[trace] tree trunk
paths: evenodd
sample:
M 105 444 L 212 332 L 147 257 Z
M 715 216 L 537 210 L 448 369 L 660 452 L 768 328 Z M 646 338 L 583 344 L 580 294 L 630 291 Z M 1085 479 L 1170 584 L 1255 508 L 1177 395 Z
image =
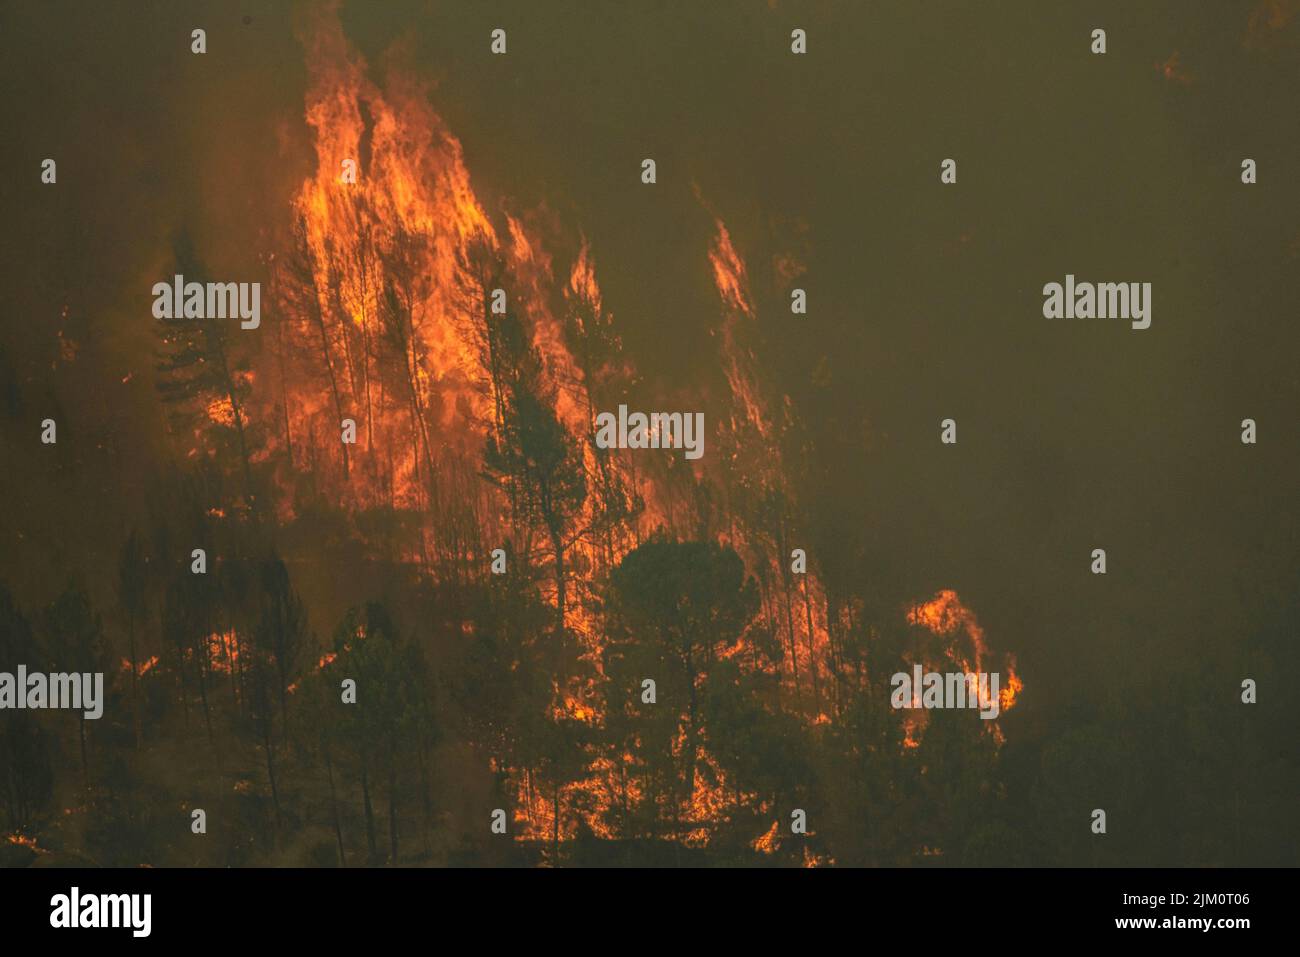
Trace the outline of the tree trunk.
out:
M 554 554 L 557 603 L 557 633 L 560 638 L 562 650 L 567 648 L 567 640 L 565 626 L 566 594 L 564 564 L 564 550 L 561 536 L 557 531 L 552 531 L 551 536 Z
M 294 467 L 294 458 L 290 419 L 288 410 L 287 379 L 285 372 L 283 338 L 284 322 L 276 322 L 276 339 L 277 343 L 276 354 L 280 380 L 281 400 L 285 440 L 288 463 L 291 471 Z
M 140 748 L 142 736 L 142 727 L 139 696 L 138 665 L 135 636 L 135 615 L 132 611 L 128 616 L 128 641 L 131 664 L 132 685 L 131 692 L 132 698 L 133 726 L 136 751 Z
M 559 867 L 559 830 L 560 814 L 559 791 L 559 778 L 557 773 L 553 788 L 553 833 L 552 837 L 553 849 L 553 866 Z
M 342 428 L 343 406 L 331 355 L 325 321 L 313 288 L 313 307 L 312 315 L 320 335 L 322 355 L 327 369 L 331 393 L 339 428 Z M 344 481 L 347 482 L 349 478 L 349 463 L 348 444 L 339 442 L 342 448 Z
M 212 728 L 210 712 L 206 689 L 205 667 L 207 650 L 205 643 L 201 652 L 203 658 L 196 662 L 198 670 L 200 693 L 203 707 L 205 723 L 210 744 L 215 750 L 215 740 Z
M 390 866 L 397 866 L 398 860 L 398 839 L 396 802 L 397 782 L 395 752 L 395 741 L 390 740 L 389 753 L 389 779 L 388 796 L 389 808 Z
M 346 867 L 346 859 L 341 827 L 339 809 L 332 767 L 331 755 L 327 741 L 322 739 L 323 754 L 327 772 L 327 777 L 329 786 L 334 829 L 336 837 L 340 867 Z
M 227 360 L 224 341 L 218 333 L 215 341 L 222 387 L 231 406 L 245 486 L 246 495 L 251 513 L 256 521 L 258 514 L 251 473 L 251 469 L 243 421 L 243 411 L 236 394 L 235 385 Z
M 364 812 L 366 824 L 369 855 L 369 861 L 372 865 L 377 857 L 377 849 L 374 817 L 369 788 L 367 766 L 363 759 L 361 774 Z
M 808 647 L 810 658 L 809 662 L 812 678 L 812 684 L 814 696 L 814 708 L 819 714 L 821 710 L 818 671 L 815 649 L 815 635 L 813 618 L 808 590 L 807 573 L 802 576 L 802 595 L 805 605 L 808 641 Z
M 83 788 L 88 792 L 90 788 L 88 772 L 88 763 L 86 737 L 86 720 L 84 712 L 79 717 L 79 728 L 80 750 L 83 773 Z
M 282 719 L 282 741 L 287 742 L 289 733 L 289 726 L 287 712 L 287 675 L 285 666 L 283 649 L 276 654 L 279 685 L 279 700 Z
M 282 829 L 282 817 L 278 797 L 278 791 L 273 762 L 273 749 L 271 738 L 270 722 L 269 717 L 264 720 L 263 738 L 268 774 L 276 817 L 277 829 Z
M 687 801 L 693 800 L 695 767 L 698 755 L 697 736 L 697 714 L 698 706 L 696 678 L 692 655 L 688 650 L 684 657 L 689 692 L 688 723 L 688 731 L 685 784 Z
M 427 741 L 422 738 L 421 745 L 418 754 L 422 800 L 424 816 L 424 832 L 423 837 L 425 854 L 431 854 L 431 850 L 429 837 L 432 829 L 432 802 L 430 792 L 431 785 L 430 776 L 430 763 Z
M 800 696 L 800 689 L 797 656 L 797 646 L 793 623 L 790 576 L 789 570 L 783 563 L 782 580 L 785 616 L 795 684 L 795 698 L 797 708 Z

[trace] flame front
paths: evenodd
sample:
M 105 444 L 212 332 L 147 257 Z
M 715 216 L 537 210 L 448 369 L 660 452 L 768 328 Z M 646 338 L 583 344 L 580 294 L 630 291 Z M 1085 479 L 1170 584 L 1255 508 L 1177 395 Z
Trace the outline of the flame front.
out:
M 549 702 L 527 730 L 544 738 L 528 761 L 514 760 L 499 734 L 485 758 L 512 799 L 515 838 L 555 846 L 588 833 L 603 838 L 641 836 L 645 816 L 672 821 L 657 832 L 688 848 L 709 847 L 722 821 L 745 821 L 756 854 L 786 854 L 774 797 L 741 785 L 709 730 L 677 695 L 672 732 L 651 743 L 645 729 L 609 743 L 626 692 L 610 673 L 605 609 L 613 571 L 655 533 L 683 542 L 699 536 L 698 501 L 710 500 L 709 536 L 738 553 L 757 592 L 756 610 L 737 634 L 707 649 L 708 662 L 759 688 L 766 716 L 790 715 L 808 735 L 835 735 L 845 711 L 871 677 L 860 645 L 871 637 L 852 602 L 831 597 L 814 560 L 792 568 L 793 552 L 806 549 L 806 512 L 787 470 L 784 450 L 801 432 L 790 398 L 765 390 L 758 343 L 762 296 L 733 233 L 697 188 L 696 195 L 712 223 L 712 240 L 701 251 L 716 289 L 719 394 L 695 394 L 690 400 L 710 410 L 712 455 L 699 462 L 596 447 L 594 418 L 625 399 L 640 378 L 624 347 L 598 278 L 599 258 L 584 234 L 568 231 L 548 212 L 483 201 L 471 179 L 463 146 L 434 109 L 429 87 L 393 65 L 377 83 L 328 8 L 301 28 L 310 76 L 305 115 L 314 140 L 315 169 L 293 198 L 291 227 L 270 262 L 282 328 L 272 358 L 276 371 L 245 374 L 250 420 L 277 424 L 256 459 L 274 472 L 276 520 L 289 525 L 299 518 L 305 476 L 314 494 L 338 502 L 355 523 L 378 512 L 407 518 L 393 537 L 366 543 L 433 585 L 482 580 L 492 549 L 502 547 L 529 572 L 529 594 L 557 614 L 545 639 L 529 633 L 508 672 L 547 667 Z M 521 409 L 562 433 L 550 446 L 574 451 L 570 469 L 580 474 L 572 513 L 559 514 L 549 500 L 525 501 L 511 467 L 535 476 L 547 466 L 521 451 Z M 980 625 L 951 590 L 908 611 L 907 621 L 949 641 L 949 659 L 977 671 L 989 654 Z M 249 636 L 221 627 L 198 648 L 213 674 L 238 675 Z M 806 270 L 798 256 L 784 251 L 770 258 L 774 285 L 787 284 Z M 230 398 L 216 398 L 205 409 L 209 424 L 229 432 L 241 423 Z M 671 785 L 655 780 L 645 756 L 650 747 L 666 752 L 683 779 Z M 361 632 L 305 670 L 319 675 L 351 652 Z M 999 700 L 1010 709 L 1023 685 L 1011 669 Z M 468 644 L 483 637 L 483 624 L 466 617 L 458 625 Z M 920 752 L 923 724 L 908 723 L 903 748 Z M 706 683 L 705 665 L 691 660 L 682 681 Z M 809 867 L 831 860 L 805 845 L 796 857 Z M 758 636 L 769 636 L 777 650 L 758 654 Z

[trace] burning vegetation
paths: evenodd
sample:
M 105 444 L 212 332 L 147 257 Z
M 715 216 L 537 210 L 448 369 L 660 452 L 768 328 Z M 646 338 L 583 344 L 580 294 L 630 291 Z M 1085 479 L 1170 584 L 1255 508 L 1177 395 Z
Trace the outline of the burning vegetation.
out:
M 912 662 L 974 670 L 1001 662 L 1004 712 L 1022 691 L 1012 659 L 994 656 L 974 615 L 951 589 L 922 604 L 870 609 L 858 582 L 825 582 L 789 457 L 808 442 L 790 399 L 764 390 L 756 282 L 786 283 L 805 269 L 790 251 L 772 257 L 771 276 L 754 277 L 725 222 L 696 189 L 714 239 L 698 252 L 715 285 L 719 387 L 690 397 L 706 414 L 710 453 L 700 460 L 597 446 L 594 419 L 630 396 L 641 381 L 599 282 L 599 249 L 543 212 L 484 202 L 472 181 L 462 146 L 415 75 L 391 66 L 380 84 L 328 13 L 301 28 L 309 81 L 305 116 L 316 159 L 265 255 L 274 301 L 256 333 L 205 323 L 168 323 L 162 336 L 157 388 L 169 411 L 179 472 L 160 483 L 148 532 L 132 536 L 121 552 L 119 617 L 130 646 L 112 680 L 134 749 L 166 748 L 175 715 L 206 742 L 222 795 L 189 798 L 257 823 L 264 840 L 222 844 L 221 863 L 269 859 L 296 841 L 310 862 L 343 864 L 422 861 L 651 862 L 903 863 L 941 853 L 973 861 L 971 820 L 997 804 L 996 760 L 1005 733 L 966 715 L 905 719 L 888 707 L 888 675 Z M 100 654 L 100 628 L 72 598 L 47 615 L 48 630 L 83 660 Z M 101 743 L 81 729 L 82 790 L 102 813 L 114 800 L 92 759 Z M 328 560 L 331 594 L 307 607 L 296 582 Z M 204 280 L 206 268 L 184 235 L 175 244 L 175 273 Z M 889 828 L 909 804 L 945 806 L 933 825 Z M 42 805 L 42 787 L 32 783 L 7 808 L 15 827 Z M 324 640 L 317 634 L 336 591 L 349 606 Z M 214 566 L 201 576 L 175 558 L 202 547 Z M 504 839 L 489 832 L 490 813 L 502 807 L 510 823 Z M 21 611 L 6 602 L 11 634 L 25 634 Z M 794 810 L 812 821 L 806 833 L 790 833 Z M 936 794 L 941 768 L 959 793 Z M 505 574 L 491 572 L 495 549 L 505 553 Z

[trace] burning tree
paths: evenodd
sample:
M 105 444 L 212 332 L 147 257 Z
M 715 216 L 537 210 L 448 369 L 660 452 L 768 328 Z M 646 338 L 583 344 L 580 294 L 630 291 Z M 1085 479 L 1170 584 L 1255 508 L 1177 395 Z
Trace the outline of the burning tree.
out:
M 887 673 L 914 659 L 963 665 L 998 660 L 955 591 L 912 606 L 885 592 L 838 525 L 813 526 L 809 502 L 821 489 L 802 468 L 812 446 L 791 400 L 762 373 L 764 274 L 746 264 L 745 245 L 703 200 L 714 238 L 698 250 L 715 286 L 716 380 L 681 392 L 710 413 L 710 457 L 699 462 L 595 445 L 595 416 L 633 397 L 642 380 L 599 284 L 592 245 L 548 214 L 479 200 L 459 142 L 433 108 L 429 88 L 395 67 L 378 83 L 330 14 L 304 20 L 309 82 L 306 108 L 317 160 L 266 250 L 277 306 L 273 321 L 245 341 L 215 321 L 164 324 L 157 383 L 183 463 L 150 486 L 151 534 L 127 539 L 118 574 L 137 727 L 145 721 L 142 652 L 155 609 L 161 622 L 163 666 L 185 718 L 197 692 L 216 770 L 266 766 L 233 784 L 253 822 L 280 848 L 294 830 L 322 824 L 324 858 L 347 864 L 350 808 L 364 825 L 366 861 L 396 863 L 413 855 L 405 821 L 421 810 L 426 853 L 449 815 L 435 812 L 438 779 L 490 777 L 492 798 L 509 807 L 518 853 L 554 863 L 584 859 L 599 843 L 715 854 L 717 860 L 823 860 L 824 844 L 848 834 L 859 860 L 893 863 L 919 851 L 897 832 L 950 848 L 971 819 L 926 769 L 940 768 L 975 809 L 991 800 L 1001 732 L 900 718 L 878 703 Z M 871 824 L 824 817 L 824 832 L 797 844 L 772 828 L 788 809 L 837 786 L 846 806 L 870 807 Z M 339 621 L 330 649 L 318 656 L 307 630 L 307 605 Z M 205 268 L 183 232 L 173 246 L 177 272 L 202 282 Z M 196 546 L 210 551 L 213 574 L 161 573 Z M 904 821 L 907 800 L 932 810 L 933 826 L 875 824 Z M 476 846 L 465 825 L 435 842 L 442 848 Z M 507 552 L 506 574 L 489 571 L 494 548 Z M 339 701 L 343 681 L 356 682 L 356 704 Z M 640 699 L 644 679 L 658 683 L 655 703 Z M 343 440 L 345 420 L 356 423 L 356 444 Z M 396 619 L 421 622 L 416 634 L 398 629 Z M 460 748 L 435 747 L 448 730 Z M 31 802 L 13 797 L 11 819 Z M 326 791 L 314 805 L 306 781 Z
M 667 755 L 676 756 L 670 802 L 675 826 L 679 826 L 682 806 L 689 803 L 696 791 L 696 774 L 704 744 L 702 699 L 710 693 L 712 672 L 719 659 L 742 639 L 757 607 L 756 590 L 736 552 L 711 543 L 675 542 L 656 536 L 627 555 L 611 576 L 611 632 L 607 643 L 608 669 L 625 686 L 639 687 L 638 677 L 656 677 L 664 692 L 665 703 L 652 708 L 632 705 L 638 713 L 650 715 L 644 722 L 647 728 L 659 727 L 658 744 L 670 743 L 668 750 L 643 750 L 640 759 L 652 768 Z M 657 791 L 651 779 L 646 789 L 651 795 Z M 669 717 L 656 719 L 656 712 Z
M 187 434 L 192 433 L 196 442 L 208 442 L 211 452 L 220 453 L 232 436 L 243 479 L 243 499 L 249 509 L 256 515 L 257 501 L 251 465 L 253 435 L 249 429 L 246 406 L 250 396 L 250 360 L 237 352 L 229 338 L 228 323 L 208 320 L 173 319 L 161 323 L 162 353 L 156 366 L 158 392 L 171 411 L 173 427 Z M 189 281 L 207 283 L 207 271 L 198 258 L 188 233 L 182 229 L 173 242 L 176 273 Z M 190 456 L 199 453 L 197 444 L 189 452 Z

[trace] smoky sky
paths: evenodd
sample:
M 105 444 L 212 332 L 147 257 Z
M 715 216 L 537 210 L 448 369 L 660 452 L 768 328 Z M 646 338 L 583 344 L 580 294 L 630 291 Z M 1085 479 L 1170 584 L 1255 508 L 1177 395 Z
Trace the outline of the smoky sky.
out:
M 682 395 L 717 395 L 719 306 L 706 257 L 718 215 L 747 264 L 759 315 L 748 331 L 773 408 L 788 398 L 798 427 L 785 456 L 812 524 L 842 539 L 853 566 L 841 573 L 886 608 L 955 587 L 998 649 L 1016 653 L 1026 682 L 1024 722 L 1127 688 L 1149 689 L 1170 666 L 1221 668 L 1228 702 L 1243 676 L 1272 677 L 1272 715 L 1287 714 L 1297 614 L 1298 319 L 1300 12 L 1272 29 L 1251 18 L 1259 3 L 1041 3 L 531 2 L 345 3 L 339 16 L 377 82 L 397 59 L 432 81 L 430 100 L 464 144 L 466 165 L 489 212 L 542 210 L 590 242 L 606 303 L 641 375 L 645 408 Z M 145 493 L 142 478 L 167 445 L 151 373 L 156 342 L 148 289 L 170 269 L 170 236 L 185 226 L 218 273 L 263 281 L 295 192 L 315 163 L 302 106 L 307 76 L 288 3 L 9 3 L 4 6 L 4 380 L 3 575 L 38 599 L 75 573 L 108 595 L 108 564 Z M 1041 287 L 1070 273 L 1082 280 L 1152 283 L 1152 325 L 1043 319 Z M 787 254 L 805 265 L 809 315 L 792 317 L 773 259 Z M 67 419 L 56 478 L 35 437 L 48 408 Z M 488 55 L 492 28 L 508 30 L 508 55 Z M 58 159 L 58 186 L 40 185 L 40 161 Z M 790 55 L 791 28 L 808 30 L 808 55 Z M 958 421 L 958 445 L 939 444 L 939 421 Z M 1259 444 L 1241 445 L 1240 420 L 1259 422 Z M 1107 550 L 1108 575 L 1089 574 L 1090 551 Z M 207 54 L 188 52 L 193 27 L 207 29 Z M 1089 32 L 1107 29 L 1108 53 L 1089 53 Z M 958 184 L 941 186 L 939 164 L 957 159 Z M 1241 184 L 1240 161 L 1257 160 L 1259 184 Z M 659 164 L 653 188 L 638 180 L 643 157 Z M 1160 69 L 1176 53 L 1180 80 Z

